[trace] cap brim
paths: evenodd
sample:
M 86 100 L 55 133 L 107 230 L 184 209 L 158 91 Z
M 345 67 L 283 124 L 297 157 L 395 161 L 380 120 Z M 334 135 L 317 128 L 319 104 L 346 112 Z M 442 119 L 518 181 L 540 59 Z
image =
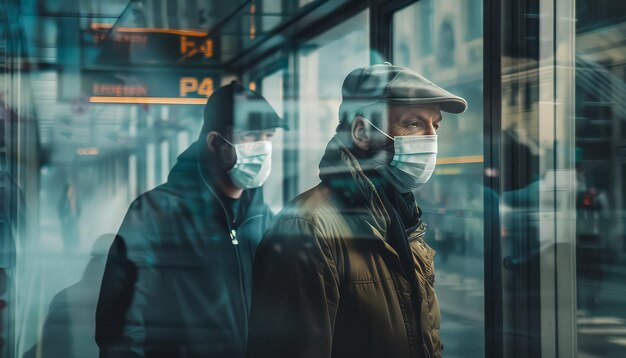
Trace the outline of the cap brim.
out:
M 247 118 L 243 120 L 236 121 L 234 124 L 234 128 L 240 130 L 265 130 L 269 129 L 282 128 L 285 130 L 289 130 L 289 127 L 286 122 L 279 117 L 272 113 L 264 113 L 262 114 L 257 112 L 257 113 L 248 114 Z
M 281 128 L 286 131 L 289 131 L 290 129 L 288 125 L 289 124 L 282 122 L 284 123 L 276 124 L 278 125 L 274 128 Z
M 270 129 L 281 128 L 284 130 L 289 130 L 289 128 L 288 124 L 284 120 L 277 116 L 271 116 L 274 117 L 270 120 L 264 123 L 265 128 L 263 129 Z
M 455 114 L 459 114 L 464 112 L 467 108 L 467 102 L 459 97 L 434 97 L 430 98 L 388 98 L 383 101 L 391 103 L 395 103 L 408 105 L 413 104 L 431 104 L 433 103 L 440 104 L 441 111 Z

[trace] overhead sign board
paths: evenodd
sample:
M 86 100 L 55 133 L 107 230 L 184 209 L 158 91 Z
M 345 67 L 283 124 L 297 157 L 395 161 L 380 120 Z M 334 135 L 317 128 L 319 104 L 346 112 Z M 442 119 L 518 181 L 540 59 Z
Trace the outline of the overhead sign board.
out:
M 195 30 L 177 29 L 153 28 L 115 27 L 108 24 L 92 24 L 89 30 L 85 31 L 83 38 L 86 45 L 86 51 L 97 51 L 96 62 L 103 63 L 159 64 L 184 63 L 191 64 L 219 62 L 216 39 L 207 36 L 207 32 Z M 91 54 L 83 57 L 89 58 Z
M 91 103 L 147 103 L 170 104 L 205 104 L 207 100 L 220 83 L 220 77 L 218 73 L 202 71 L 142 71 L 114 71 L 86 70 L 81 72 L 81 85 L 82 91 Z

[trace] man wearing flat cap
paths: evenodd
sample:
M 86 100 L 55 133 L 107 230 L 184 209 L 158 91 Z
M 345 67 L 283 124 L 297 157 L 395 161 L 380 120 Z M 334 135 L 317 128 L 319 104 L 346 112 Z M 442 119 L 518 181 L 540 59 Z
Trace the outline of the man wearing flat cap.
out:
M 204 123 L 198 140 L 180 155 L 165 184 L 143 194 L 132 203 L 110 250 L 100 291 L 96 317 L 96 337 L 101 357 L 244 357 L 251 292 L 252 257 L 272 216 L 263 199 L 261 186 L 270 174 L 271 138 L 277 127 L 285 127 L 282 121 L 263 97 L 234 82 L 217 90 L 209 99 L 204 111 Z
M 429 179 L 435 169 L 437 149 L 437 131 L 442 121 L 441 112 L 462 113 L 466 107 L 466 101 L 438 87 L 417 73 L 405 68 L 386 63 L 352 71 L 345 79 L 342 88 L 343 98 L 336 135 L 330 140 L 319 166 L 321 183 L 293 200 L 277 215 L 264 237 L 255 256 L 253 274 L 253 293 L 248 342 L 248 357 L 308 357 L 312 358 L 339 357 L 441 357 L 442 353 L 439 331 L 440 312 L 434 288 L 433 250 L 425 243 L 426 224 L 420 220 L 421 213 L 412 192 Z

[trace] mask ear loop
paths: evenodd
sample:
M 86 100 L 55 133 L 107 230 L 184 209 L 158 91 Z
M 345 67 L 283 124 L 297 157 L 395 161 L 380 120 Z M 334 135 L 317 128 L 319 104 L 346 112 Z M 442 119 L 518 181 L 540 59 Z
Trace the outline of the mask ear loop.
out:
M 395 143 L 395 140 L 381 129 L 372 123 L 368 118 L 362 117 L 364 119 L 373 127 L 381 133 L 390 139 Z M 387 165 L 381 165 L 383 164 L 379 165 L 374 169 L 377 169 L 381 167 L 385 167 Z
M 223 139 L 223 140 L 234 148 L 236 148 L 236 146 L 232 143 L 229 141 L 223 136 L 219 133 L 216 134 Z
M 381 129 L 375 125 L 368 119 L 363 117 L 369 124 L 380 132 L 387 137 L 393 141 L 395 141 L 394 138 L 393 138 L 386 133 Z
M 220 137 L 235 150 L 236 162 L 234 166 L 229 171 L 233 169 L 236 165 L 240 163 L 241 157 L 238 147 L 229 141 L 223 136 L 219 133 L 216 132 L 219 137 Z

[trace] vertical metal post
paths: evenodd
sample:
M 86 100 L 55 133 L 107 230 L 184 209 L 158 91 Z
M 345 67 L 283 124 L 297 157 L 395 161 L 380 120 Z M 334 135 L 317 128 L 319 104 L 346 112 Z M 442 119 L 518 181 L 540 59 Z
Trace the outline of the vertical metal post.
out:
M 577 357 L 576 248 L 576 189 L 575 166 L 575 72 L 576 34 L 575 30 L 576 16 L 575 12 L 576 0 L 555 0 L 554 17 L 554 35 L 553 58 L 555 98 L 554 102 L 555 126 L 554 140 L 555 152 L 555 172 L 567 173 L 555 178 L 554 198 L 555 220 L 555 249 L 554 264 L 555 290 L 556 330 L 555 339 L 556 358 Z
M 484 176 L 484 265 L 485 279 L 484 283 L 485 297 L 485 353 L 487 358 L 494 358 L 503 356 L 502 339 L 502 290 L 499 206 L 500 188 L 499 180 L 501 171 L 500 158 L 501 100 L 501 0 L 483 0 L 484 17 L 483 24 L 484 48 L 483 52 L 484 110 L 484 155 L 485 159 Z

